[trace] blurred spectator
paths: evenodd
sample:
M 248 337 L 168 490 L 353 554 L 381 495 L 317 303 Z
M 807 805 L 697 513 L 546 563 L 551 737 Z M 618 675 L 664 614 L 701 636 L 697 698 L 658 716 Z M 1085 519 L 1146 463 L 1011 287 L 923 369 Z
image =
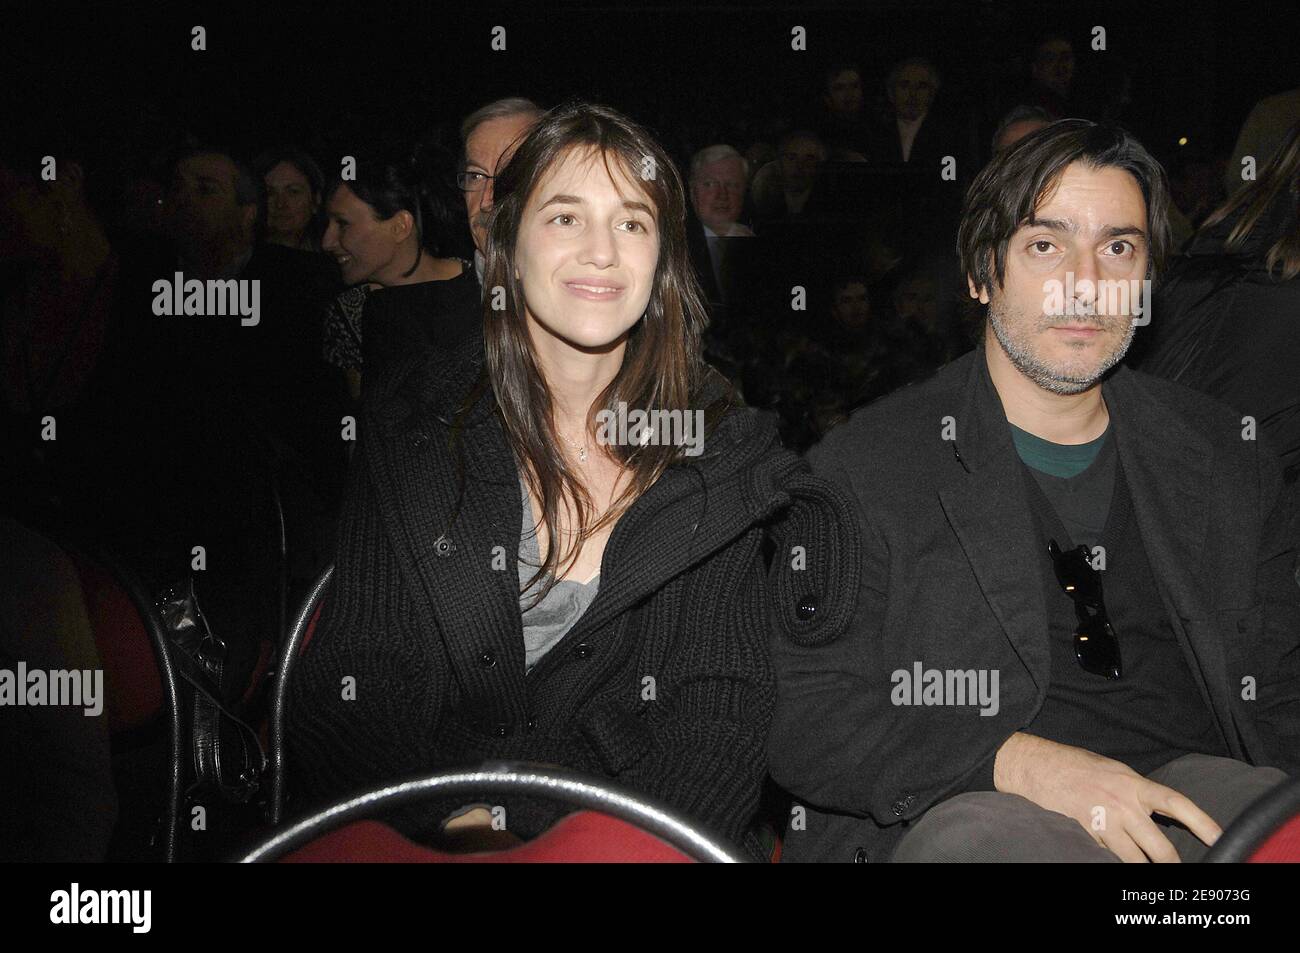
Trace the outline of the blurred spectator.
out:
M 805 130 L 799 130 L 787 134 L 778 145 L 778 159 L 760 169 L 754 177 L 753 188 L 756 221 L 786 221 L 810 218 L 817 205 L 813 198 L 820 168 L 827 158 L 826 146 L 816 134 Z
M 898 178 L 891 188 L 892 217 L 906 230 L 900 242 L 905 251 L 917 254 L 954 233 L 964 186 L 973 178 L 975 157 L 966 126 L 957 117 L 944 115 L 935 105 L 942 79 L 933 63 L 923 57 L 910 57 L 896 64 L 888 75 L 887 92 L 893 118 L 876 138 L 872 161 L 877 167 L 897 170 Z
M 993 152 L 997 153 L 1009 148 L 1026 136 L 1050 124 L 1054 118 L 1044 109 L 1037 106 L 1020 105 L 1015 107 L 1003 117 L 993 136 Z
M 322 351 L 325 361 L 343 369 L 352 398 L 359 400 L 363 370 L 372 371 L 391 358 L 424 346 L 449 347 L 476 331 L 481 321 L 479 292 L 470 261 L 438 255 L 452 224 L 451 211 L 432 186 L 421 177 L 417 161 L 398 154 L 360 155 L 353 180 L 335 179 L 325 192 L 328 223 L 321 247 L 337 262 L 346 290 L 326 308 Z
M 324 177 L 317 163 L 307 154 L 297 149 L 287 148 L 265 153 L 254 162 L 254 167 L 264 186 L 266 197 L 266 224 L 264 232 L 266 242 L 306 251 L 319 252 L 324 223 L 322 196 Z
M 57 147 L 50 167 L 41 156 L 48 143 L 36 150 L 14 146 L 0 155 L 0 355 L 3 363 L 0 396 L 3 452 L 0 470 L 0 506 L 28 520 L 92 518 L 99 512 L 94 473 L 113 430 L 104 426 L 112 406 L 121 338 L 114 308 L 121 266 L 91 199 L 93 176 L 78 154 Z M 42 169 L 54 177 L 46 181 Z
M 1136 363 L 1142 370 L 1175 380 L 1219 398 L 1256 422 L 1261 440 L 1266 440 L 1281 457 L 1289 483 L 1300 475 L 1300 388 L 1297 384 L 1300 352 L 1300 127 L 1298 121 L 1279 145 L 1270 164 L 1261 169 L 1259 178 L 1236 194 L 1208 218 L 1185 255 L 1177 261 L 1155 298 L 1150 327 L 1137 337 Z
M 857 65 L 848 63 L 835 63 L 822 73 L 822 86 L 816 113 L 816 126 L 832 160 L 864 161 L 870 150 L 872 137 L 871 125 L 865 104 L 861 74 Z
M 1024 104 L 1040 107 L 1054 119 L 1070 118 L 1079 116 L 1077 103 L 1073 94 L 1075 71 L 1075 55 L 1072 41 L 1063 34 L 1049 33 L 1041 37 L 1035 45 L 1030 65 L 1030 87 L 1024 99 Z
M 498 171 L 508 163 L 519 143 L 531 130 L 544 111 L 533 101 L 518 96 L 494 101 L 474 111 L 461 124 L 462 159 L 456 181 L 464 196 L 467 215 L 476 250 L 474 258 L 475 274 L 481 284 L 487 236 L 488 216 L 493 206 L 493 181 Z
M 707 263 L 701 260 L 704 256 L 697 252 L 692 258 L 710 305 L 726 304 L 730 282 L 726 273 L 727 261 L 734 247 L 733 239 L 754 238 L 754 231 L 738 220 L 743 213 L 748 182 L 748 164 L 732 146 L 714 145 L 701 150 L 692 158 L 688 179 L 691 208 L 701 227 L 704 241 L 691 243 L 707 254 Z M 688 240 L 695 239 L 696 230 L 690 222 Z
M 1293 89 L 1261 100 L 1255 104 L 1242 126 L 1230 159 L 1224 171 L 1223 182 L 1228 195 L 1233 195 L 1247 184 L 1243 177 L 1243 159 L 1248 156 L 1253 157 L 1256 173 L 1269 162 L 1292 125 L 1300 119 L 1300 89 Z

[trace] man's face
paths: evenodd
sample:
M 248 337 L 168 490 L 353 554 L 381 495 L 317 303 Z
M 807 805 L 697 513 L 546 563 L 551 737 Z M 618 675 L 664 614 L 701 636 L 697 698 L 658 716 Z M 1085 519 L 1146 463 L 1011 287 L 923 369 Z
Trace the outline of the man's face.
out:
M 315 209 L 315 200 L 309 180 L 290 162 L 280 162 L 266 173 L 264 181 L 267 192 L 268 230 L 269 234 L 295 237 L 301 235 L 308 227 Z
M 1013 234 L 1008 246 L 1004 287 L 980 290 L 979 299 L 989 305 L 988 321 L 1007 359 L 1025 376 L 1053 394 L 1075 394 L 1086 390 L 1121 359 L 1131 343 L 1140 294 L 1122 300 L 1118 294 L 1130 294 L 1146 275 L 1149 254 L 1146 204 L 1137 181 L 1128 172 L 1112 167 L 1094 169 L 1077 162 L 1065 167 L 1054 194 L 1041 204 L 1032 219 Z M 1113 307 L 1115 301 L 1126 301 L 1127 307 Z M 968 280 L 973 296 L 976 291 L 973 281 Z
M 859 329 L 865 326 L 870 316 L 870 306 L 866 286 L 859 282 L 852 282 L 841 288 L 836 295 L 832 308 L 832 318 L 840 325 L 849 329 Z
M 827 88 L 825 99 L 826 105 L 830 112 L 844 116 L 851 116 L 858 113 L 862 104 L 862 89 L 860 76 L 856 70 L 843 70 L 832 79 Z
M 339 265 L 343 282 L 350 286 L 365 282 L 387 285 L 414 262 L 414 249 L 408 260 L 398 261 L 397 257 L 402 239 L 410 232 L 398 216 L 410 219 L 409 213 L 400 212 L 385 221 L 377 218 L 373 208 L 354 194 L 346 184 L 342 184 L 332 194 L 327 204 L 328 225 L 322 240 L 322 250 L 334 257 Z
M 733 157 L 702 165 L 691 183 L 691 197 L 694 209 L 701 221 L 715 231 L 726 228 L 738 219 L 743 206 L 746 184 L 744 169 L 739 159 Z
M 896 292 L 895 299 L 896 312 L 900 318 L 917 323 L 927 329 L 934 330 L 937 325 L 937 288 L 934 281 L 923 276 L 916 276 L 901 283 Z
M 531 129 L 536 120 L 526 115 L 503 117 L 487 121 L 476 127 L 467 140 L 464 171 L 494 177 L 509 161 L 519 144 Z M 493 178 L 482 180 L 482 189 L 464 192 L 468 220 L 475 245 L 479 252 L 485 254 L 487 238 L 487 217 L 493 206 Z
M 929 69 L 920 64 L 909 64 L 902 68 L 888 92 L 889 98 L 899 118 L 910 121 L 917 120 L 927 113 L 934 99 L 938 87 Z
M 785 147 L 780 157 L 782 175 L 786 184 L 800 191 L 805 190 L 811 186 L 825 155 L 816 141 L 804 139 L 792 139 Z
M 236 244 L 251 240 L 251 229 L 256 216 L 256 205 L 241 206 L 236 199 L 237 168 L 231 158 L 218 154 L 202 154 L 185 158 L 176 165 L 165 199 L 164 212 L 169 234 L 183 249 L 214 248 L 229 244 Z
M 619 180 L 613 182 L 598 152 L 574 150 L 555 163 L 538 182 L 522 214 L 515 254 L 515 274 L 522 287 L 530 336 L 540 348 L 552 347 L 561 342 L 579 349 L 606 351 L 618 345 L 644 313 L 651 295 L 659 251 L 659 232 L 651 202 L 612 155 L 608 164 Z
M 1063 97 L 1068 97 L 1073 76 L 1075 64 L 1072 46 L 1067 40 L 1049 40 L 1037 48 L 1031 74 L 1037 83 Z

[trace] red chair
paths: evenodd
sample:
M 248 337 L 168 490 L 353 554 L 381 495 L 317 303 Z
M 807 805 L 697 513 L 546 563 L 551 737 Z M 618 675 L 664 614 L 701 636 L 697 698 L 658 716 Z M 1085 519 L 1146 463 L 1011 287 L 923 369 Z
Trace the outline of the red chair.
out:
M 92 556 L 66 540 L 60 542 L 76 568 L 82 585 L 98 653 L 105 672 L 108 696 L 107 709 L 111 731 L 128 730 L 148 723 L 160 713 L 166 718 L 168 747 L 167 788 L 161 835 L 163 861 L 170 863 L 176 861 L 184 771 L 184 739 L 178 675 L 169 653 L 166 635 L 152 607 L 151 596 L 135 571 L 102 550 Z
M 1204 858 L 1205 863 L 1300 863 L 1300 777 L 1285 780 L 1251 804 L 1224 832 Z
M 281 858 L 281 863 L 557 863 L 576 862 L 599 863 L 691 863 L 691 858 L 660 840 L 619 819 L 598 812 L 582 811 L 564 817 L 539 837 L 512 849 L 488 853 L 446 853 L 414 843 L 387 825 L 371 820 L 357 821 L 329 833 Z
M 535 862 L 541 861 L 604 862 L 633 859 L 741 863 L 751 862 L 736 849 L 671 808 L 647 797 L 570 769 L 500 761 L 471 770 L 434 774 L 377 788 L 326 807 L 284 829 L 276 831 L 238 860 L 246 863 L 290 859 L 298 861 Z M 424 799 L 454 795 L 481 795 L 485 793 L 539 797 L 587 809 L 562 820 L 539 838 L 507 851 L 473 855 L 449 855 L 414 844 L 387 826 L 367 819 L 372 814 Z

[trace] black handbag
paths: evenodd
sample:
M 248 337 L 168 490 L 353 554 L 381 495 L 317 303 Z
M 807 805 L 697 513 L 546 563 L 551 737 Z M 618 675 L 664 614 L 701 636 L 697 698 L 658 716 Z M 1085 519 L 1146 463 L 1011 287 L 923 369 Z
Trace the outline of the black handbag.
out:
M 255 796 L 268 763 L 257 732 L 235 713 L 239 696 L 230 697 L 224 684 L 226 645 L 211 629 L 200 608 L 192 576 L 182 582 L 164 589 L 154 603 L 168 640 L 168 650 L 182 682 L 180 688 L 184 716 L 185 746 L 191 754 L 185 796 L 192 803 L 209 800 L 214 796 L 224 803 L 246 804 Z

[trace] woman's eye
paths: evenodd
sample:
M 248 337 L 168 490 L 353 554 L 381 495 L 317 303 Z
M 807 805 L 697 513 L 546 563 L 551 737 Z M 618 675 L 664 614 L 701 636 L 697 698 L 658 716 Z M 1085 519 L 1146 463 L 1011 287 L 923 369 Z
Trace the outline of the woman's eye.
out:
M 568 213 L 561 213 L 552 219 L 553 222 L 557 222 L 561 219 L 568 219 L 572 220 L 573 216 Z
M 637 221 L 633 220 L 626 223 L 627 225 L 632 226 L 633 230 L 639 230 L 642 232 L 646 232 L 647 230 L 643 224 Z

